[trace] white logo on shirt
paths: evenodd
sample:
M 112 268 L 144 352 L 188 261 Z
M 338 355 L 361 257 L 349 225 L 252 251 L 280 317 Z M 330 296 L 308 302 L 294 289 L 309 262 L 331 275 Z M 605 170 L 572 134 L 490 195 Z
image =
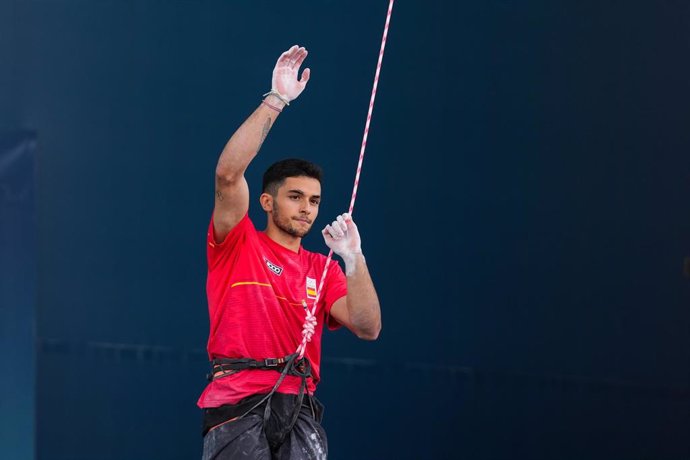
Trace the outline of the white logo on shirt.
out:
M 283 268 L 275 264 L 274 264 L 267 259 L 265 259 L 266 264 L 269 269 L 278 276 L 282 275 L 283 269 Z

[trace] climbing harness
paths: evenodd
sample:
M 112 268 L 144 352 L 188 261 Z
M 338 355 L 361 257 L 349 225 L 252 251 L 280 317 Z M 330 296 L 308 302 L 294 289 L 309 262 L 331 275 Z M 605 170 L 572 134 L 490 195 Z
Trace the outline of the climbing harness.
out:
M 264 426 L 268 423 L 271 413 L 271 397 L 277 390 L 287 375 L 300 377 L 301 381 L 300 388 L 290 422 L 284 431 L 289 432 L 297 421 L 307 389 L 307 378 L 312 377 L 310 361 L 303 357 L 299 358 L 296 352 L 285 357 L 277 358 L 268 358 L 261 360 L 257 360 L 246 358 L 239 358 L 235 359 L 225 358 L 211 360 L 212 370 L 207 376 L 207 380 L 212 381 L 247 369 L 266 370 L 271 370 L 279 372 L 280 376 L 271 391 L 237 418 L 242 418 L 261 405 L 266 402 L 263 416 Z

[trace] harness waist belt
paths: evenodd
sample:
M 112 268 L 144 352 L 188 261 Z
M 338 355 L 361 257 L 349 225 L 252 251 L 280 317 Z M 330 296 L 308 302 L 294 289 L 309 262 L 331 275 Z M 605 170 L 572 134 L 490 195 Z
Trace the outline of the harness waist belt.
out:
M 268 358 L 257 360 L 250 358 L 216 358 L 211 361 L 212 368 L 211 373 L 206 376 L 209 381 L 235 373 L 247 369 L 274 370 L 281 373 L 287 369 L 287 374 L 304 378 L 311 377 L 311 367 L 309 361 L 305 358 L 296 361 L 297 354 L 295 353 L 281 358 Z

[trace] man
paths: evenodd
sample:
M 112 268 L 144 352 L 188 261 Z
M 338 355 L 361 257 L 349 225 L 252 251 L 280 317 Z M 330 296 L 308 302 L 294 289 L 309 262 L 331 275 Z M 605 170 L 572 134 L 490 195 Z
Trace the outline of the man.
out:
M 209 384 L 197 402 L 204 411 L 204 459 L 321 459 L 327 457 L 327 441 L 320 421 L 323 407 L 313 395 L 320 373 L 321 334 L 325 323 L 331 328 L 344 325 L 362 339 L 375 341 L 382 327 L 379 302 L 362 253 L 357 227 L 349 214 L 340 215 L 322 231 L 325 242 L 345 262 L 346 276 L 337 263 L 330 264 L 322 291 L 317 293 L 326 260 L 325 256 L 307 251 L 301 247 L 301 240 L 311 228 L 318 214 L 321 195 L 321 169 L 305 160 L 288 159 L 274 164 L 265 172 L 260 203 L 268 218 L 264 232 L 257 231 L 248 216 L 249 192 L 244 174 L 282 110 L 300 95 L 309 81 L 310 71 L 307 67 L 298 80 L 298 71 L 307 55 L 306 48 L 294 46 L 280 56 L 273 71 L 272 88 L 258 107 L 233 135 L 226 145 L 217 163 L 215 205 L 207 240 L 208 272 L 207 290 L 211 327 L 207 349 L 213 365 Z M 303 334 L 310 338 L 302 360 L 295 352 L 303 339 Z M 318 296 L 317 308 L 313 320 L 307 314 Z

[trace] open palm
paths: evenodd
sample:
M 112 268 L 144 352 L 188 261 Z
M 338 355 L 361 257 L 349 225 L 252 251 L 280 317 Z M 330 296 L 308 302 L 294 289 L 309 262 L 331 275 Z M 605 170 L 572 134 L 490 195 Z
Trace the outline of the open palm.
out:
M 310 68 L 305 68 L 300 79 L 298 79 L 299 68 L 307 56 L 308 52 L 305 48 L 295 45 L 280 55 L 273 71 L 272 84 L 272 89 L 279 93 L 289 101 L 296 99 L 305 88 L 310 76 Z

